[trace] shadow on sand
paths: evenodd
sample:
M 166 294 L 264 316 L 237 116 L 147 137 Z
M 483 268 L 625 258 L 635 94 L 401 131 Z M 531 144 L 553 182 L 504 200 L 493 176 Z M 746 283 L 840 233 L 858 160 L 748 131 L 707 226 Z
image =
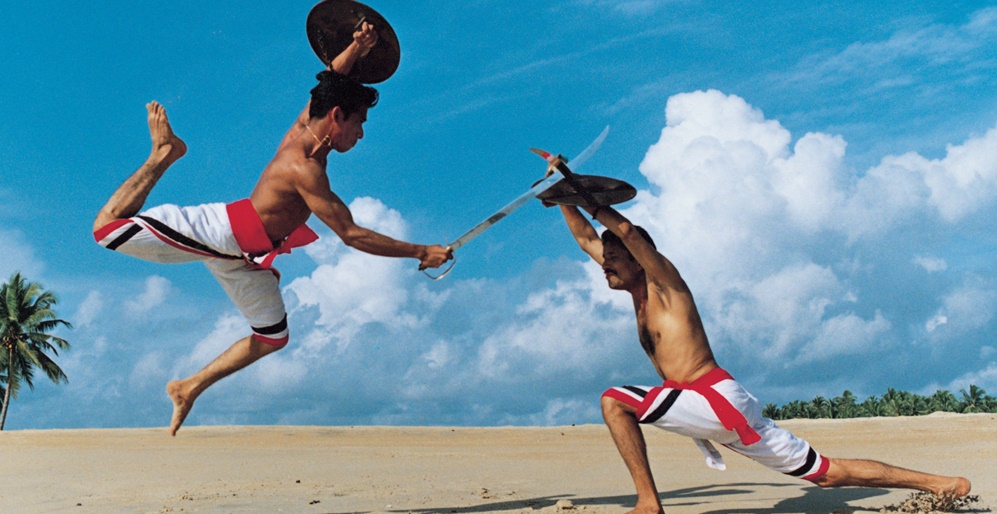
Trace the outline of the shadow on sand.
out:
M 878 512 L 878 509 L 867 509 L 848 506 L 848 502 L 885 495 L 890 491 L 884 489 L 865 488 L 822 489 L 816 486 L 805 488 L 802 496 L 780 500 L 770 508 L 746 509 L 742 507 L 710 510 L 713 499 L 727 503 L 737 500 L 736 496 L 752 494 L 759 487 L 799 487 L 794 485 L 771 483 L 737 483 L 689 488 L 670 491 L 661 495 L 665 509 L 680 507 L 691 508 L 702 514 L 764 514 L 825 513 L 848 514 L 863 512 Z M 576 507 L 589 506 L 619 506 L 622 510 L 631 509 L 636 502 L 636 495 L 596 497 L 578 497 L 567 494 L 526 499 L 492 502 L 472 506 L 450 507 L 435 507 L 420 509 L 404 509 L 390 512 L 437 513 L 453 513 L 458 514 L 511 511 L 527 509 L 538 510 L 554 506 L 558 500 L 570 500 Z

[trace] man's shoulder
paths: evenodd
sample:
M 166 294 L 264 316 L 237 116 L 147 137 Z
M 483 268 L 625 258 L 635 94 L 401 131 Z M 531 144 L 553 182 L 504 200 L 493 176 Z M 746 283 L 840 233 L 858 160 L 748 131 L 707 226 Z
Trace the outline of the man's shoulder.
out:
M 268 171 L 271 171 L 276 174 L 285 175 L 289 178 L 304 178 L 318 176 L 324 176 L 326 172 L 326 164 L 324 160 L 319 160 L 306 155 L 303 148 L 298 145 L 289 145 L 278 151 L 267 167 Z

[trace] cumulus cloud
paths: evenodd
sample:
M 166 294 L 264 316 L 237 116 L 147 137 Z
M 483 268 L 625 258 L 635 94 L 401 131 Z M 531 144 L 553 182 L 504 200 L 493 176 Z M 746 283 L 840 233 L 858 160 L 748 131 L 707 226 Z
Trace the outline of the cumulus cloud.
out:
M 625 214 L 649 229 L 666 255 L 676 263 L 693 289 L 714 343 L 736 355 L 762 357 L 795 367 L 888 351 L 903 337 L 893 331 L 911 321 L 905 307 L 864 295 L 865 280 L 891 280 L 868 274 L 873 269 L 897 269 L 896 258 L 935 273 L 947 270 L 946 259 L 904 249 L 903 243 L 916 233 L 911 220 L 946 227 L 993 210 L 997 194 L 997 128 L 947 148 L 946 157 L 931 160 L 914 153 L 887 157 L 865 173 L 856 173 L 845 164 L 846 142 L 838 135 L 807 133 L 793 144 L 790 132 L 741 98 L 714 90 L 675 95 L 666 103 L 666 123 L 659 140 L 648 151 L 639 168 L 653 189 L 641 192 Z M 946 296 L 941 309 L 921 326 L 950 330 L 959 318 L 960 325 L 979 330 L 992 317 L 993 287 L 962 288 Z M 898 288 L 886 282 L 882 288 Z
M 993 322 L 997 291 L 992 279 L 969 274 L 965 258 L 936 242 L 955 227 L 989 218 L 994 208 L 994 130 L 949 147 L 946 156 L 933 160 L 911 154 L 888 156 L 871 169 L 857 172 L 846 165 L 847 143 L 841 136 L 810 132 L 798 138 L 742 98 L 713 90 L 674 95 L 667 104 L 664 127 L 639 167 L 649 184 L 625 210 L 627 216 L 649 229 L 664 254 L 675 263 L 692 288 L 719 360 L 768 401 L 806 398 L 832 385 L 875 394 L 928 367 L 955 384 L 993 382 Z M 627 294 L 609 290 L 598 266 L 577 256 L 539 262 L 509 280 L 452 277 L 432 283 L 416 271 L 411 260 L 370 256 L 347 247 L 329 232 L 305 250 L 317 267 L 284 287 L 292 338 L 288 347 L 215 386 L 192 413 L 191 423 L 213 422 L 459 424 L 561 424 L 599 421 L 598 395 L 608 386 L 659 381 L 637 341 L 632 303 Z M 249 331 L 233 307 L 185 310 L 174 297 L 183 295 L 168 279 L 153 275 L 134 299 L 100 289 L 88 294 L 73 318 L 93 344 L 69 361 L 83 381 L 77 394 L 98 384 L 106 398 L 140 390 L 163 400 L 162 381 L 196 372 Z M 410 230 L 400 214 L 375 198 L 358 198 L 349 204 L 357 223 L 403 240 Z M 108 355 L 130 354 L 112 373 L 87 372 Z M 141 323 L 105 324 L 100 320 L 119 314 L 146 313 Z M 160 345 L 168 329 L 172 339 L 196 341 L 193 345 Z M 760 393 L 778 390 L 788 396 L 772 398 Z
M 913 320 L 904 305 L 869 290 L 896 287 L 873 271 L 904 265 L 940 274 L 948 270 L 948 256 L 939 248 L 906 249 L 890 243 L 907 228 L 895 209 L 917 212 L 944 225 L 958 222 L 992 205 L 985 195 L 955 218 L 948 218 L 932 199 L 928 176 L 913 157 L 884 159 L 882 165 L 858 175 L 845 164 L 846 142 L 839 136 L 811 132 L 794 141 L 789 131 L 738 96 L 708 91 L 673 96 L 667 106 L 665 127 L 639 167 L 652 187 L 641 192 L 624 213 L 648 228 L 691 285 L 721 363 L 742 371 L 749 381 L 781 386 L 800 374 L 809 380 L 791 388 L 793 397 L 807 397 L 820 380 L 862 391 L 863 369 L 906 375 L 904 358 L 878 362 L 882 357 L 920 351 L 918 345 L 904 345 L 906 328 L 931 324 L 934 336 L 957 325 L 976 331 L 986 324 L 992 289 L 983 283 L 953 288 L 939 297 L 937 311 Z M 310 275 L 293 280 L 286 288 L 292 336 L 290 347 L 261 362 L 228 387 L 269 392 L 253 399 L 287 406 L 274 415 L 284 422 L 458 423 L 462 424 L 598 422 L 598 394 L 610 385 L 658 381 L 637 342 L 631 301 L 626 294 L 609 290 L 597 265 L 570 259 L 524 272 L 520 278 L 502 282 L 473 279 L 429 283 L 404 260 L 370 256 L 346 247 L 331 233 L 306 250 L 318 266 Z M 376 199 L 360 198 L 349 204 L 359 224 L 404 240 L 409 230 L 400 214 Z M 237 317 L 220 319 L 214 332 L 199 343 L 195 354 L 212 357 L 237 337 Z M 950 153 L 979 163 L 989 135 L 950 148 Z M 882 245 L 891 246 L 901 257 L 882 256 Z
M 413 275 L 411 265 L 407 260 L 374 256 L 347 248 L 336 236 L 327 233 L 320 241 L 320 245 L 307 247 L 308 253 L 319 265 L 311 275 L 294 280 L 286 289 L 297 299 L 297 310 L 315 309 L 318 315 L 314 328 L 304 335 L 299 351 L 315 354 L 331 345 L 341 352 L 366 324 L 383 323 L 401 329 L 414 329 L 422 323 L 418 315 L 407 308 L 412 298 L 420 293 L 407 287 Z M 399 213 L 387 208 L 382 202 L 369 198 L 359 198 L 349 205 L 358 224 L 398 239 L 405 239 L 407 228 Z

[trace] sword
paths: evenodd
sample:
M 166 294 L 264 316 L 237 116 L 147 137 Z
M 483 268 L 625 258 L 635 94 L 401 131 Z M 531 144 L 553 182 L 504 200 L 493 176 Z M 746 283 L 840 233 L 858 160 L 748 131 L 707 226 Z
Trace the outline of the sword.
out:
M 447 245 L 447 249 L 452 252 L 463 246 L 538 195 L 549 189 L 567 177 L 562 170 L 558 168 L 558 173 L 555 173 L 535 184 L 528 190 L 459 237 L 453 242 Z M 576 169 L 591 157 L 601 145 L 608 134 L 609 126 L 607 126 L 594 141 L 571 162 Z M 455 256 L 452 264 L 438 276 L 433 276 L 423 269 L 423 273 L 434 280 L 440 280 L 452 270 L 456 263 Z

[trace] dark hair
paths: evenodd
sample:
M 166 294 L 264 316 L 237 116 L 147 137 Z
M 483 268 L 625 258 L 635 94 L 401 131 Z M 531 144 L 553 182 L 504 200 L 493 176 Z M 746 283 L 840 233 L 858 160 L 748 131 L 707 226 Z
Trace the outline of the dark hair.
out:
M 344 114 L 348 117 L 361 109 L 371 108 L 377 104 L 379 97 L 377 90 L 361 84 L 345 75 L 329 70 L 324 70 L 316 76 L 320 83 L 311 90 L 311 101 L 309 111 L 310 118 L 323 117 L 336 106 L 340 107 Z
M 612 243 L 613 244 L 619 244 L 626 249 L 626 248 L 619 236 L 607 229 L 601 235 L 601 239 L 604 245 Z M 634 224 L 633 227 L 652 247 L 656 249 L 656 246 L 653 240 L 647 231 L 642 227 Z

